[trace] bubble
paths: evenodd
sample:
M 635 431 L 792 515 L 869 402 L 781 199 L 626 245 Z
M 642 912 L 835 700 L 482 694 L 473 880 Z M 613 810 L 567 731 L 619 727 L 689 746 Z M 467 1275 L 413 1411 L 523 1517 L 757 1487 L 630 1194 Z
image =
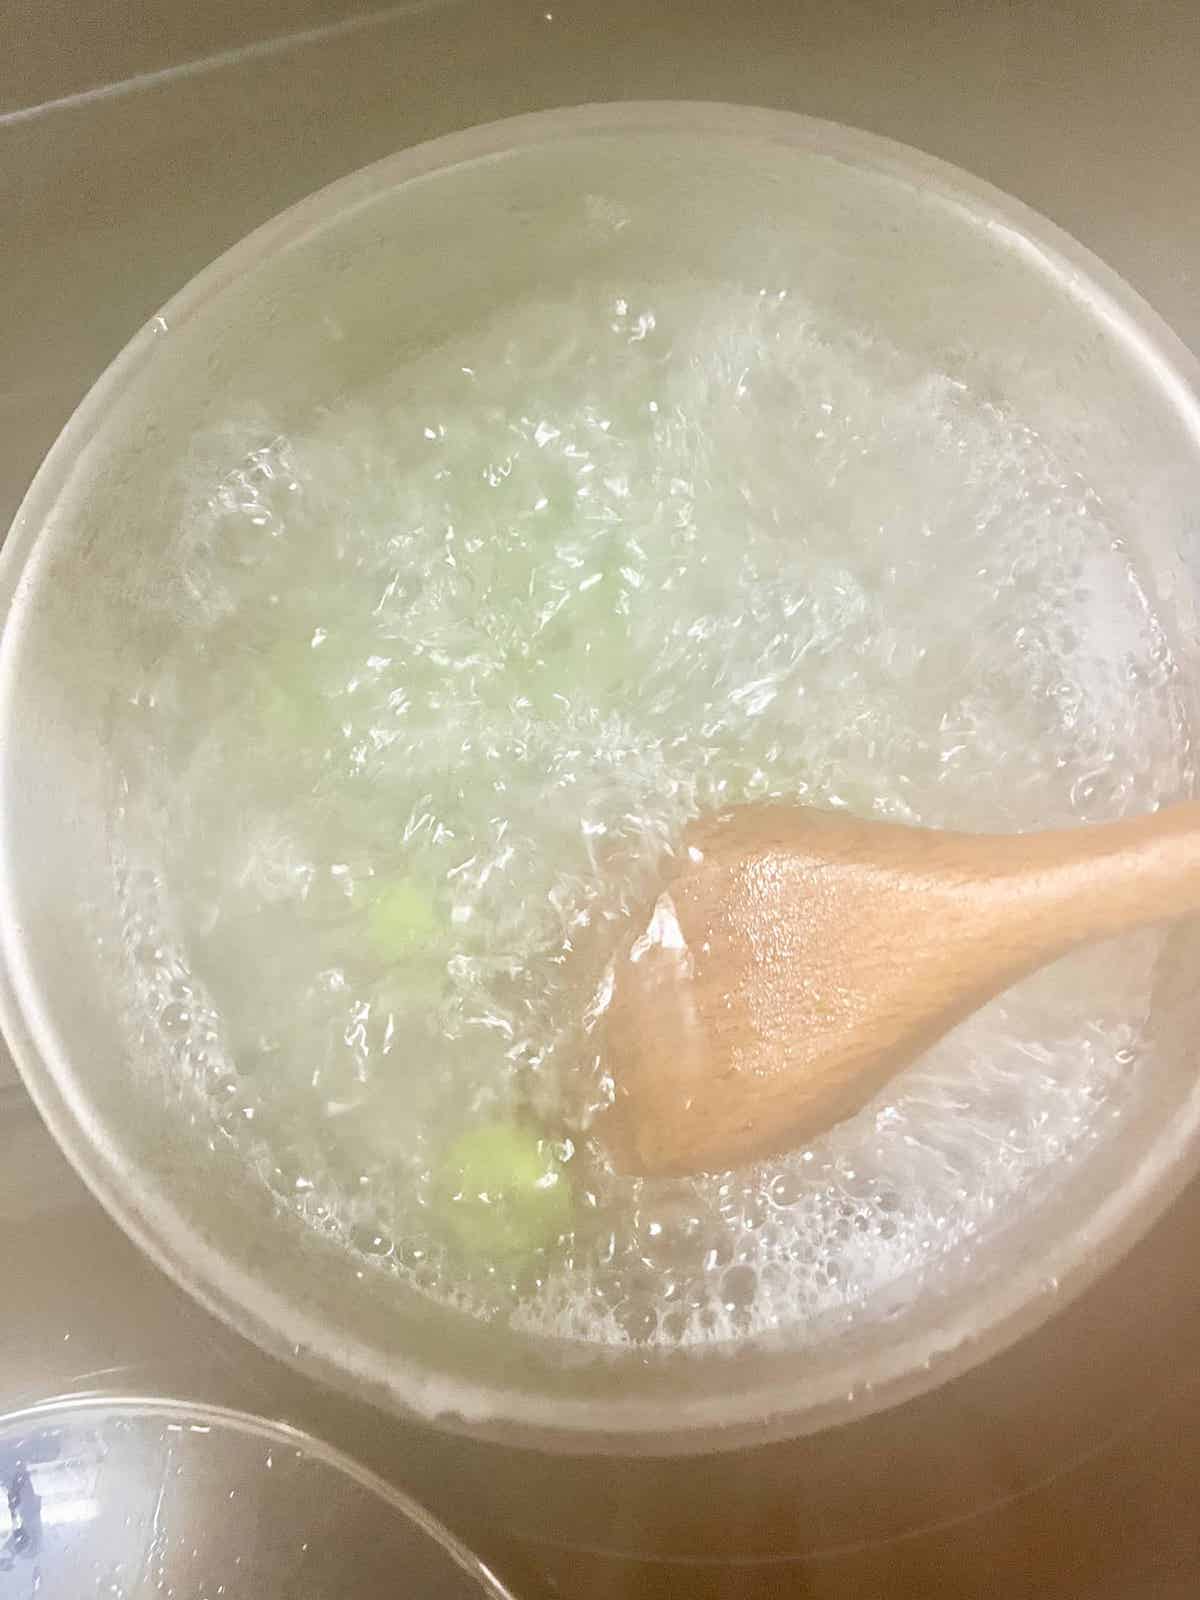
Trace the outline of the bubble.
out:
M 180 1035 L 188 1029 L 192 1020 L 191 1013 L 182 1001 L 171 1001 L 162 1007 L 158 1016 L 159 1025 L 167 1035 Z
M 721 1298 L 727 1310 L 734 1311 L 745 1310 L 752 1305 L 758 1288 L 758 1274 L 751 1265 L 741 1265 L 730 1268 L 721 1279 Z
M 796 1205 L 805 1194 L 806 1186 L 804 1179 L 795 1171 L 785 1170 L 771 1179 L 768 1189 L 769 1198 L 776 1207 L 786 1208 Z
M 371 1226 L 357 1225 L 350 1229 L 349 1237 L 352 1245 L 364 1255 L 373 1256 L 384 1256 L 393 1252 L 393 1242 L 386 1234 Z
M 632 1298 L 618 1305 L 615 1312 L 616 1322 L 630 1342 L 637 1344 L 647 1343 L 655 1337 L 658 1325 L 658 1314 L 652 1302 Z

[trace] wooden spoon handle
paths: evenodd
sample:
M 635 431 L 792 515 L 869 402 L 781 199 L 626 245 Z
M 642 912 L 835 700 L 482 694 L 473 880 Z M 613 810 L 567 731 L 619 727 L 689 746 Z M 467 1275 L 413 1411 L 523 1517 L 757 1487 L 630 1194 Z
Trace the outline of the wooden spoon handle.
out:
M 1184 802 L 1149 815 L 1074 829 L 980 841 L 980 855 L 987 862 L 988 888 L 994 894 L 994 920 L 1011 936 L 1021 933 L 1025 963 L 1038 964 L 1085 942 L 1114 936 L 1141 927 L 1200 913 L 1200 802 Z

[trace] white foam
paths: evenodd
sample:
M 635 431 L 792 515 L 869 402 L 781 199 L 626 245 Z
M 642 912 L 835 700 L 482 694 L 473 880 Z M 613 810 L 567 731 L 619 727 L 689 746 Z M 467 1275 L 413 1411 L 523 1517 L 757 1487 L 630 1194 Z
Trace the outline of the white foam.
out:
M 1018 988 L 958 1031 L 857 1117 L 802 1152 L 734 1175 L 646 1184 L 615 1178 L 585 1133 L 609 1086 L 591 998 L 609 952 L 688 817 L 717 804 L 779 795 L 934 825 L 1012 829 L 1118 815 L 1174 797 L 1185 785 L 1183 724 L 1170 650 L 1117 529 L 1086 485 L 1019 421 L 937 373 L 914 378 L 902 355 L 789 295 L 586 285 L 570 303 L 523 307 L 318 419 L 304 436 L 236 424 L 197 446 L 189 515 L 163 568 L 162 595 L 181 623 L 126 733 L 132 782 L 121 849 L 153 870 L 129 875 L 129 946 L 147 1024 L 222 1128 L 310 1226 L 339 1234 L 373 1267 L 485 1315 L 572 1340 L 698 1342 L 784 1326 L 814 1340 L 850 1318 L 894 1314 L 945 1261 L 961 1258 L 1103 1135 L 1135 1084 L 1157 936 L 1086 953 Z M 580 1229 L 526 1273 L 455 1259 L 431 1220 L 429 1167 L 454 1128 L 516 1106 L 576 1129 Z M 379 881 L 397 875 L 429 889 L 446 933 L 437 955 L 391 965 L 368 952 L 365 909 Z

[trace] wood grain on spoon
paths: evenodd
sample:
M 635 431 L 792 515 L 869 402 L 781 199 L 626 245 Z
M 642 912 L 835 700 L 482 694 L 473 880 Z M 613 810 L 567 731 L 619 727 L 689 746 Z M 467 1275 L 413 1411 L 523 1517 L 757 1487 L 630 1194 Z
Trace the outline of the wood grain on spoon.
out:
M 617 1093 L 606 1131 L 620 1164 L 649 1175 L 723 1169 L 795 1146 L 859 1109 L 891 1077 L 968 1014 L 1017 979 L 1077 946 L 1149 924 L 1200 913 L 1200 803 L 1187 802 L 1145 817 L 1063 831 L 997 836 L 942 832 L 854 819 L 846 814 L 779 805 L 742 807 L 693 824 L 642 936 L 620 961 L 606 1020 L 606 1041 Z

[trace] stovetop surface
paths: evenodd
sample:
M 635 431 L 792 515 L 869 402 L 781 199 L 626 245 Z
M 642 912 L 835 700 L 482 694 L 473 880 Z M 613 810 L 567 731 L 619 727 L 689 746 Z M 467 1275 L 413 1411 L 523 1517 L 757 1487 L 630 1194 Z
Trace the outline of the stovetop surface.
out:
M 0 524 L 6 527 L 39 460 L 95 376 L 162 301 L 230 243 L 305 193 L 393 150 L 452 129 L 551 105 L 624 98 L 706 98 L 783 107 L 866 127 L 956 162 L 1047 213 L 1124 274 L 1196 350 L 1200 343 L 1200 7 L 1187 0 L 886 0 L 691 0 L 420 0 L 375 11 L 352 0 L 253 0 L 236 11 L 213 0 L 181 8 L 169 0 L 10 0 L 0 61 Z M 711 1540 L 697 1539 L 681 1509 L 704 1493 L 702 1473 L 665 1462 L 582 1478 L 395 1424 L 302 1383 L 202 1313 L 124 1240 L 56 1152 L 7 1060 L 0 1056 L 0 1411 L 69 1391 L 159 1394 L 229 1405 L 304 1425 L 415 1491 L 525 1595 L 918 1596 L 1194 1597 L 1200 1590 L 1200 1250 L 1200 1189 L 1193 1187 L 1123 1266 L 1033 1340 L 909 1417 L 898 1413 L 863 1449 L 860 1437 L 744 1458 L 718 1476 Z M 566 1496 L 599 1495 L 598 1535 L 582 1540 Z M 836 1518 L 828 1480 L 845 1476 Z

